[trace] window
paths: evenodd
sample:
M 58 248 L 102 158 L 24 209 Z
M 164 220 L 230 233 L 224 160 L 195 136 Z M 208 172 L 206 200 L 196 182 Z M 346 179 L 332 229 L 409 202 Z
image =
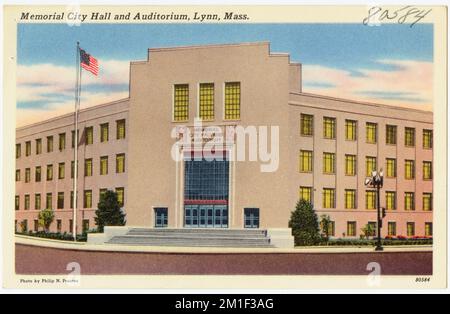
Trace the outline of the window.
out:
M 65 177 L 65 163 L 59 163 L 58 166 L 58 179 L 64 179 Z
M 49 181 L 53 180 L 53 165 L 47 165 L 47 169 L 46 176 L 47 181 Z
M 395 145 L 396 145 L 397 141 L 397 127 L 393 125 L 386 125 L 386 144 Z
M 27 194 L 25 196 L 25 201 L 24 208 L 25 210 L 29 210 L 30 208 L 30 196 L 31 195 Z
M 388 222 L 388 235 L 391 236 L 395 236 L 397 235 L 396 226 L 396 222 Z
M 334 118 L 328 117 L 324 117 L 323 120 L 323 137 L 329 139 L 335 139 L 336 125 L 336 119 Z
M 334 174 L 335 172 L 335 154 L 333 153 L 325 153 L 327 152 L 323 153 L 323 173 L 328 174 Z
M 429 237 L 433 235 L 433 230 L 432 223 L 430 222 L 426 222 L 425 225 L 425 236 L 428 236 Z
M 84 190 L 83 207 L 86 208 L 92 208 L 92 190 Z
M 328 228 L 328 236 L 335 236 L 335 221 L 329 221 Z
M 376 208 L 376 191 L 368 190 L 367 189 L 365 194 L 366 198 L 366 204 L 365 208 L 371 210 Z
M 120 120 L 116 121 L 116 138 L 119 139 L 124 139 L 125 137 L 126 130 L 125 129 L 125 119 Z
M 15 198 L 15 210 L 19 210 L 20 208 L 20 196 L 16 195 Z
M 34 222 L 34 232 L 38 232 L 39 230 L 39 223 L 38 219 L 35 219 Z
M 346 189 L 345 192 L 345 208 L 348 209 L 355 209 L 356 207 L 356 190 L 352 189 Z
M 73 209 L 74 197 L 74 193 L 75 192 L 71 191 L 70 196 L 70 205 L 69 205 L 71 209 Z M 77 204 L 79 204 L 78 202 L 78 198 L 75 200 L 77 200 Z M 78 195 L 78 190 L 77 192 L 77 197 Z
M 357 122 L 353 120 L 345 120 L 345 136 L 346 140 L 354 141 L 356 140 L 357 132 Z
M 366 156 L 366 176 L 371 178 L 373 170 L 374 171 L 376 171 L 377 166 L 377 162 L 376 157 L 368 156 Z
M 105 123 L 100 125 L 100 142 L 107 142 L 109 139 L 109 124 L 107 123 Z
M 404 197 L 404 210 L 409 211 L 415 210 L 414 192 L 405 192 Z
M 351 176 L 357 175 L 356 174 L 356 155 L 345 155 L 345 174 Z
M 25 171 L 25 183 L 26 183 L 30 182 L 31 178 L 30 168 L 26 168 Z
M 175 121 L 187 121 L 189 117 L 189 84 L 178 84 L 174 86 L 174 96 L 173 119 Z
M 117 194 L 117 199 L 120 206 L 123 207 L 124 205 L 124 189 L 123 187 L 119 187 L 115 189 L 115 190 Z
M 58 192 L 57 199 L 57 209 L 63 209 L 64 207 L 64 192 Z
M 37 166 L 35 169 L 35 182 L 40 182 L 41 180 L 41 166 Z
M 415 145 L 415 129 L 413 128 L 405 127 L 405 146 L 412 147 L 416 146 Z
M 35 210 L 40 210 L 41 208 L 41 194 L 37 193 L 39 194 L 35 194 Z
M 415 223 L 413 222 L 407 222 L 407 236 L 414 236 L 415 234 Z
M 121 173 L 125 172 L 125 154 L 117 154 L 116 157 L 116 173 Z
M 160 228 L 162 228 L 167 227 L 168 223 L 168 210 L 167 208 L 163 208 L 159 207 L 161 208 L 156 208 L 154 209 L 155 215 L 155 227 Z
M 26 147 L 25 154 L 26 156 L 30 156 L 31 154 L 31 141 L 27 141 L 25 144 L 25 149 Z
M 310 203 L 312 203 L 312 187 L 309 187 L 301 186 L 299 190 L 299 198 L 304 200 Z
M 396 164 L 396 159 L 392 158 L 386 158 L 386 177 L 391 178 L 397 177 L 396 176 L 397 169 Z
M 20 169 L 16 169 L 15 177 L 15 181 L 17 182 L 20 181 Z
M 235 120 L 240 119 L 240 109 L 241 93 L 240 82 L 229 82 L 225 84 L 225 120 Z
M 90 145 L 93 144 L 93 128 L 92 126 L 90 127 L 86 127 L 85 130 L 85 143 L 86 145 Z
M 71 219 L 69 219 L 69 232 L 72 233 L 73 233 L 73 220 Z
M 394 191 L 386 191 L 386 209 L 389 210 L 396 210 L 396 192 Z
M 203 120 L 214 120 L 214 84 L 212 83 L 203 83 L 199 85 L 200 90 L 199 91 L 199 117 Z
M 66 135 L 65 133 L 61 133 L 60 135 L 59 133 L 59 150 L 61 151 L 65 149 L 66 143 Z
M 108 156 L 104 156 L 100 157 L 100 175 L 107 175 L 108 173 Z
M 74 178 L 75 167 L 74 166 L 75 162 L 73 161 L 71 161 L 71 178 Z M 78 172 L 78 160 L 77 162 L 77 172 Z M 77 173 L 77 177 L 78 177 L 78 173 Z
M 16 159 L 21 157 L 21 144 L 16 144 Z
M 71 133 L 71 147 L 74 148 L 75 146 L 75 144 L 76 142 L 78 147 L 79 145 L 79 138 L 80 134 L 78 129 L 77 134 L 77 141 L 75 141 L 75 130 L 72 130 Z
M 331 188 L 324 188 L 323 191 L 323 208 L 335 208 L 335 189 Z
M 348 221 L 347 224 L 347 236 L 356 236 L 356 222 L 354 221 Z
M 366 125 L 366 142 L 369 143 L 376 143 L 377 141 L 377 124 L 375 123 L 367 122 Z
M 89 229 L 89 219 L 83 219 L 82 223 L 82 227 L 83 233 L 87 232 Z
M 415 175 L 415 164 L 414 160 L 405 160 L 405 179 L 414 179 Z
M 313 134 L 313 115 L 303 114 L 301 114 L 300 125 L 300 134 L 303 136 L 312 136 Z
M 432 162 L 430 161 L 423 161 L 423 178 L 424 180 L 428 180 L 432 179 Z
M 259 228 L 259 220 L 260 215 L 259 208 L 245 208 L 244 211 L 244 227 L 247 228 Z
M 52 193 L 47 193 L 46 196 L 46 209 L 51 209 L 53 208 L 52 203 Z
M 431 211 L 432 209 L 432 193 L 423 193 L 423 211 Z
M 85 175 L 86 177 L 91 176 L 92 176 L 93 170 L 93 168 L 92 159 L 85 159 L 85 170 L 84 168 Z
M 53 152 L 53 136 L 48 136 L 47 139 L 47 153 Z
M 57 232 L 60 233 L 62 232 L 62 221 L 61 219 L 57 219 Z
M 312 151 L 301 150 L 300 152 L 299 165 L 299 171 L 302 172 L 311 172 L 312 170 Z
M 42 153 L 42 139 L 38 138 L 40 139 L 36 139 L 36 154 L 38 155 Z
M 428 130 L 424 129 L 423 132 L 423 148 L 426 149 L 431 149 L 433 146 L 433 132 L 432 130 Z
M 101 200 L 104 196 L 107 190 L 106 188 L 101 188 L 99 191 L 99 199 Z

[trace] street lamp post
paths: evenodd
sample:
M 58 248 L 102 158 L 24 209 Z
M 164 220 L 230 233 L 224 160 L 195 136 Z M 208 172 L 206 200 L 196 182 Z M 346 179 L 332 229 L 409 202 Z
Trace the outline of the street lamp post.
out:
M 376 189 L 377 196 L 376 201 L 377 199 L 377 241 L 375 249 L 375 251 L 382 251 L 383 249 L 381 242 L 381 221 L 382 223 L 380 200 L 380 190 L 383 186 L 383 172 L 381 168 L 379 172 L 375 171 L 372 172 L 372 176 L 368 178 L 366 178 L 365 183 L 366 186 L 372 187 Z

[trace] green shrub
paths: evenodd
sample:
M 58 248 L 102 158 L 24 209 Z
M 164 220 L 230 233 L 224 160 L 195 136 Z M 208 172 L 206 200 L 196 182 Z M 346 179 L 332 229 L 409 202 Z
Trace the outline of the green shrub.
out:
M 308 246 L 315 245 L 319 243 L 321 238 L 319 232 L 320 230 L 317 216 L 313 208 L 312 204 L 302 199 L 296 203 L 296 209 L 291 213 L 291 217 L 289 223 L 289 227 L 292 228 L 292 234 L 294 237 L 296 245 L 304 246 Z

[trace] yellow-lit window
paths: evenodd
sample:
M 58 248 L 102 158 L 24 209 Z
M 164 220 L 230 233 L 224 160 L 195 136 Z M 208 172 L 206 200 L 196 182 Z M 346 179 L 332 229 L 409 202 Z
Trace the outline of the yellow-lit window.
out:
M 312 136 L 313 134 L 313 115 L 303 114 L 301 114 L 300 125 L 300 134 L 303 136 Z
M 345 136 L 346 140 L 354 141 L 356 140 L 357 132 L 357 122 L 353 120 L 345 120 Z
M 397 127 L 394 125 L 386 125 L 386 144 L 388 144 L 395 145 L 397 142 Z
M 74 197 L 74 193 L 75 192 L 71 191 L 70 196 L 70 208 L 73 209 Z M 77 204 L 80 204 L 78 202 L 78 196 L 77 198 Z M 77 197 L 78 195 L 78 190 L 77 192 Z M 72 228 L 68 228 L 71 230 L 72 230 Z M 80 205 L 76 205 L 78 206 Z
M 174 97 L 173 120 L 175 121 L 187 121 L 189 117 L 189 85 L 187 84 L 178 84 L 174 86 Z
M 41 208 L 41 194 L 35 194 L 35 210 L 40 210 Z
M 46 173 L 47 177 L 47 181 L 53 180 L 53 165 L 47 165 L 47 171 Z
M 41 170 L 41 166 L 37 166 L 35 170 L 35 182 L 40 182 L 41 180 L 41 175 L 42 171 Z
M 26 156 L 30 156 L 31 154 L 31 141 L 28 141 L 24 144 L 26 144 L 25 146 L 26 150 L 25 148 L 25 154 Z
M 92 176 L 93 170 L 93 168 L 92 159 L 85 159 L 85 166 L 84 168 L 85 172 L 85 176 Z
M 396 228 L 396 222 L 388 222 L 388 235 L 391 236 L 395 236 L 397 235 Z
M 118 187 L 120 188 L 116 188 L 117 198 L 119 205 L 122 206 L 124 205 L 124 188 L 122 187 Z
M 302 172 L 311 172 L 312 170 L 312 151 L 301 150 L 300 152 L 299 161 L 299 171 Z
M 366 125 L 366 142 L 369 143 L 376 143 L 377 141 L 377 124 L 375 123 L 367 122 Z
M 15 210 L 19 210 L 20 208 L 20 196 L 16 195 L 15 198 Z
M 407 236 L 415 236 L 415 223 L 413 222 L 407 222 Z
M 74 178 L 75 172 L 74 163 L 75 165 L 74 161 L 71 161 L 71 178 Z M 78 176 L 78 160 L 77 162 L 77 178 Z
M 65 175 L 65 163 L 59 163 L 58 166 L 58 179 L 64 179 Z
M 92 208 L 92 190 L 84 190 L 84 205 L 83 203 L 84 208 Z
M 103 188 L 99 190 L 99 199 L 101 200 L 104 196 L 107 190 L 106 188 Z
M 85 130 L 85 144 L 88 145 L 94 144 L 93 143 L 93 127 L 86 127 Z
M 411 147 L 415 146 L 415 129 L 413 128 L 405 127 L 405 146 Z
M 310 187 L 301 186 L 299 190 L 299 198 L 311 203 L 312 203 L 312 188 Z
M 64 207 L 64 192 L 58 192 L 57 199 L 57 209 L 63 209 Z
M 386 177 L 391 178 L 397 177 L 396 176 L 396 159 L 392 158 L 387 158 L 386 161 Z
M 21 144 L 16 144 L 16 159 L 21 157 Z
M 21 177 L 20 174 L 20 169 L 16 169 L 15 180 L 17 182 L 19 182 L 21 178 L 19 177 Z
M 126 135 L 125 123 L 125 119 L 121 119 L 123 120 L 117 120 L 116 123 L 116 138 L 119 139 L 124 139 Z
M 235 120 L 240 119 L 241 99 L 241 93 L 240 82 L 229 82 L 225 84 L 225 120 Z
M 415 175 L 415 164 L 414 160 L 405 160 L 405 179 L 414 179 Z
M 47 193 L 46 196 L 46 209 L 53 209 L 52 200 L 52 193 Z
M 386 209 L 389 210 L 396 210 L 396 192 L 394 191 L 386 191 Z
M 107 175 L 108 173 L 108 156 L 104 156 L 100 157 L 100 175 Z
M 77 145 L 79 146 L 79 142 L 80 132 L 78 129 L 77 134 L 77 139 L 75 142 L 75 130 L 71 131 L 71 147 L 73 148 L 75 147 L 75 143 L 78 143 Z
M 328 228 L 328 236 L 335 236 L 335 221 L 329 221 Z
M 414 192 L 405 192 L 404 197 L 404 208 L 406 211 L 410 211 L 415 210 L 415 203 L 414 196 Z
M 348 209 L 355 209 L 356 207 L 356 190 L 352 189 L 346 189 L 345 192 L 345 208 Z
M 335 154 L 333 153 L 329 153 L 325 152 L 324 154 L 323 152 L 323 173 L 328 174 L 334 174 L 335 172 Z
M 376 171 L 377 166 L 377 162 L 376 157 L 368 156 L 366 156 L 366 176 L 371 178 L 373 170 L 374 171 Z
M 324 117 L 323 120 L 323 134 L 324 138 L 331 139 L 335 139 L 336 129 L 336 119 L 334 118 L 328 117 Z
M 356 222 L 354 221 L 351 221 L 347 222 L 347 236 L 356 236 Z
M 335 208 L 335 189 L 331 188 L 324 188 L 323 191 L 323 208 Z
M 107 123 L 105 123 L 100 125 L 100 142 L 107 142 L 109 139 L 109 124 Z
M 431 149 L 433 146 L 433 131 L 431 130 L 424 129 L 423 132 L 423 148 L 426 149 Z
M 61 151 L 65 149 L 66 143 L 66 135 L 65 133 L 61 133 L 60 135 L 59 133 L 59 150 Z
M 423 211 L 431 211 L 432 209 L 432 193 L 423 193 Z
M 366 190 L 365 197 L 366 195 L 366 209 L 375 209 L 376 207 L 376 192 L 371 190 Z
M 42 139 L 36 139 L 36 154 L 38 155 L 42 153 Z
M 199 96 L 199 117 L 203 120 L 214 120 L 214 84 L 212 83 L 203 83 L 198 87 L 200 87 Z
M 30 196 L 31 195 L 27 194 L 25 196 L 25 201 L 24 208 L 25 210 L 29 210 L 30 208 Z
M 116 157 L 116 173 L 121 173 L 125 172 L 125 154 L 117 154 Z
M 47 153 L 53 152 L 53 136 L 48 136 L 47 139 Z
M 433 235 L 433 231 L 432 224 L 431 222 L 426 222 L 425 225 L 425 236 L 431 236 Z
M 424 161 L 423 164 L 423 179 L 426 180 L 432 179 L 432 162 L 430 161 Z
M 29 172 L 31 172 L 30 168 L 26 168 L 25 171 L 25 183 L 26 183 L 30 182 L 31 178 L 31 173 Z
M 356 155 L 345 155 L 345 174 L 348 175 L 352 176 L 356 175 Z

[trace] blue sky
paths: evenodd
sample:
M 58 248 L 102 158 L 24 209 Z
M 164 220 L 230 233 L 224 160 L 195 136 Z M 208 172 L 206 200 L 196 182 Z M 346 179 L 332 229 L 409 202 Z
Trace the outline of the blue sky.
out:
M 122 76 L 130 60 L 146 60 L 147 48 L 173 46 L 264 41 L 271 41 L 271 52 L 288 52 L 292 61 L 303 63 L 304 91 L 384 103 L 412 106 L 421 109 L 430 109 L 432 105 L 430 80 L 433 58 L 433 29 L 431 24 L 417 24 L 412 28 L 407 25 L 389 24 L 376 27 L 359 24 L 84 24 L 72 27 L 65 24 L 18 24 L 18 79 L 19 95 L 17 105 L 18 109 L 36 110 L 43 112 L 51 110 L 60 113 L 58 105 L 62 106 L 70 101 L 71 90 L 69 82 L 62 87 L 57 78 L 46 78 L 42 83 L 42 73 L 46 70 L 59 69 L 59 79 L 67 71 L 75 67 L 75 47 L 77 39 L 83 48 L 99 59 L 101 71 L 110 77 L 95 81 L 89 78 L 85 83 L 87 101 L 102 100 L 97 96 L 118 93 L 122 96 L 128 90 L 127 81 L 113 75 Z M 408 82 L 414 72 L 422 76 L 421 81 Z M 67 74 L 67 80 L 74 79 Z

